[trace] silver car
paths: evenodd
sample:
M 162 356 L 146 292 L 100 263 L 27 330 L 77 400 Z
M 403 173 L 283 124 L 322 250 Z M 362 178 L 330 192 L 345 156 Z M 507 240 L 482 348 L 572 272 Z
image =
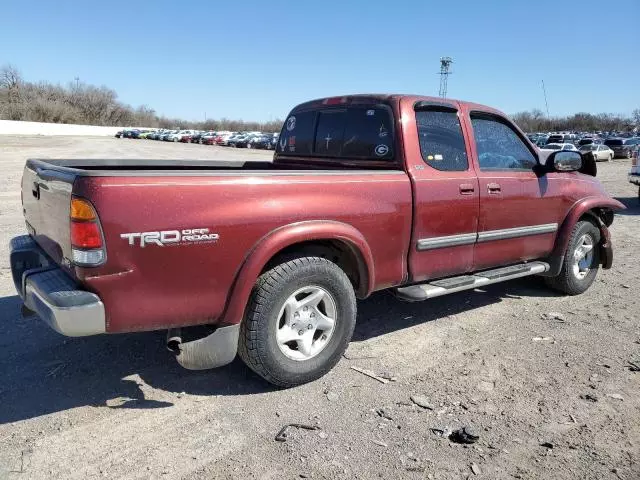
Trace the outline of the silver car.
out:
M 588 144 L 590 145 L 583 145 L 579 147 L 579 152 L 584 153 L 591 152 L 594 156 L 596 161 L 609 161 L 613 159 L 615 155 L 614 151 L 609 148 L 608 146 L 604 145 Z

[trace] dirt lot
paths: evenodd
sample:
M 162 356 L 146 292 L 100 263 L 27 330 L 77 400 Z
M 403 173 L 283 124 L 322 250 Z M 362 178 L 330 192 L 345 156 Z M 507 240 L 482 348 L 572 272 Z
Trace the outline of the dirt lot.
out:
M 638 235 L 640 224 L 635 188 L 627 183 L 628 159 L 600 165 L 599 176 L 610 193 L 631 207 L 617 216 L 612 229 L 616 257 L 612 270 L 601 272 L 594 286 L 583 296 L 566 298 L 547 290 L 539 279 L 526 279 L 416 304 L 401 303 L 382 292 L 359 304 L 358 326 L 346 356 L 329 375 L 314 383 L 289 390 L 275 390 L 237 361 L 222 369 L 199 373 L 182 370 L 164 348 L 165 332 L 66 339 L 36 320 L 23 320 L 10 277 L 7 245 L 10 237 L 25 232 L 20 207 L 19 178 L 27 157 L 236 158 L 240 156 L 264 157 L 266 153 L 213 147 L 106 138 L 0 138 L 0 478 L 21 479 L 161 478 L 168 479 L 252 478 L 267 479 L 319 478 L 542 479 L 639 479 L 640 475 L 640 377 L 627 362 L 640 363 L 640 327 L 638 323 Z M 475 445 L 457 445 L 441 434 L 465 425 L 475 428 L 480 438 Z M 294 430 L 283 444 L 273 439 L 283 425 L 296 422 L 320 426 L 319 430 Z M 386 385 L 353 370 L 353 365 L 395 378 Z M 432 409 L 422 409 L 409 399 L 418 394 L 426 396 Z

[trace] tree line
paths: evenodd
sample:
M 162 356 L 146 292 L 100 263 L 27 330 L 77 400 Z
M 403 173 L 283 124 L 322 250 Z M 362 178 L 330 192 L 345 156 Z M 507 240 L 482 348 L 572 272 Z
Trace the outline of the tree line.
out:
M 607 113 L 594 114 L 583 112 L 561 117 L 548 117 L 540 110 L 535 109 L 530 111 L 517 113 L 512 115 L 512 119 L 518 124 L 520 128 L 527 132 L 572 131 L 583 131 L 592 132 L 597 131 L 610 132 L 615 131 L 620 132 L 631 131 L 636 127 L 640 127 L 640 109 L 635 109 L 630 116 Z
M 158 115 L 153 108 L 143 105 L 135 108 L 118 100 L 117 92 L 105 86 L 96 86 L 78 82 L 71 82 L 65 86 L 44 82 L 31 82 L 24 80 L 18 69 L 10 65 L 5 65 L 0 70 L 0 119 L 54 123 L 132 127 L 177 128 L 185 129 L 280 132 L 282 120 L 275 120 L 268 122 L 254 122 L 228 119 L 210 120 L 202 122 L 190 121 Z

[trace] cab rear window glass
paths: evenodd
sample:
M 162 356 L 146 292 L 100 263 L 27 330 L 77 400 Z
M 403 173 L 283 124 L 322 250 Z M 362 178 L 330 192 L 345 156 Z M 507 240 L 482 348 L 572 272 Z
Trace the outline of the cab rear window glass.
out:
M 358 159 L 383 160 L 392 160 L 394 155 L 393 140 L 393 122 L 390 110 L 385 107 L 378 106 L 372 107 L 359 107 L 336 108 L 296 113 L 287 117 L 281 133 L 278 148 L 278 153 L 287 155 Z

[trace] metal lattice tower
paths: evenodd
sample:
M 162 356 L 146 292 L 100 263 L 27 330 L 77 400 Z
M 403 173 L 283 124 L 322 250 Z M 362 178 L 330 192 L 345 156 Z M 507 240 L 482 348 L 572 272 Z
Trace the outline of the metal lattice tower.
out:
M 439 96 L 443 98 L 447 96 L 447 89 L 448 77 L 452 72 L 450 71 L 450 67 L 454 60 L 450 57 L 441 57 L 440 60 L 441 65 L 440 74 L 440 85 Z

